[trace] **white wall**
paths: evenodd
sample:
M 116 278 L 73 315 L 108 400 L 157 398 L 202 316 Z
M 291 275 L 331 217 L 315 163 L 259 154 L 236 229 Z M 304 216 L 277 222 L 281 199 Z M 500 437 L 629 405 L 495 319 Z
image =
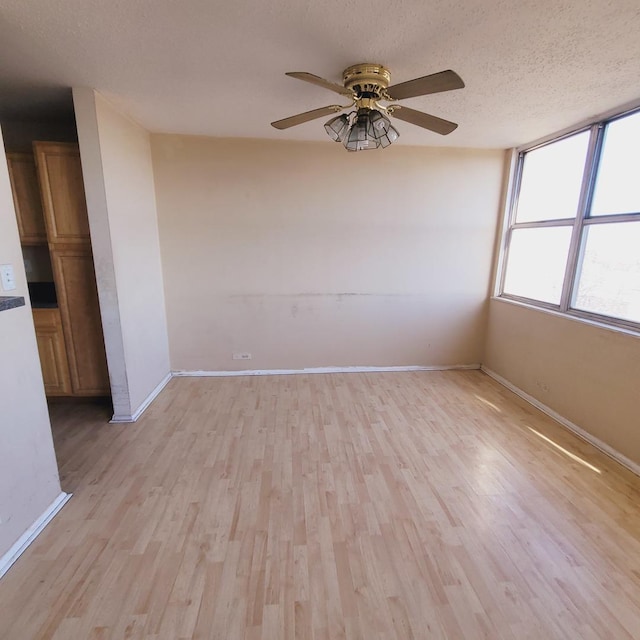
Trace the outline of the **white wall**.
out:
M 74 98 L 97 279 L 114 403 L 114 418 L 119 419 L 135 414 L 148 396 L 169 373 L 169 357 L 154 185 L 149 135 L 145 130 L 118 112 L 97 93 L 89 89 L 74 89 Z
M 510 382 L 636 463 L 640 464 L 640 337 L 589 324 L 548 312 L 529 308 L 499 300 L 491 300 L 484 364 Z
M 0 264 L 13 264 L 18 288 L 12 292 L 0 291 L 0 295 L 18 295 L 27 298 L 27 306 L 0 312 L 0 557 L 4 554 L 47 508 L 61 492 L 31 312 L 6 162 L 5 154 L 0 152 Z M 0 132 L 0 149 L 2 149 L 2 137 Z
M 378 152 L 351 154 L 333 143 L 301 143 L 209 138 L 153 134 L 152 145 L 172 366 L 174 370 L 276 369 L 327 366 L 455 365 L 481 362 L 493 246 L 503 174 L 503 152 L 495 150 L 432 149 L 396 146 Z M 251 352 L 252 362 L 232 360 L 232 352 Z

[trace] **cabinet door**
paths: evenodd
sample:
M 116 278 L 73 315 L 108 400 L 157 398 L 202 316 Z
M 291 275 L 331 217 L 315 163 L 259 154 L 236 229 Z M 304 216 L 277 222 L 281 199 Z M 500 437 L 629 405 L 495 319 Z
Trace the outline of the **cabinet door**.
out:
M 38 244 L 46 244 L 47 237 L 42 207 L 35 160 L 32 154 L 24 153 L 7 153 L 8 168 L 21 243 L 33 245 Z
M 71 394 L 71 387 L 67 357 L 59 309 L 33 309 L 33 316 L 46 396 L 62 396 Z
M 103 337 L 91 249 L 87 246 L 62 245 L 58 248 L 52 247 L 51 256 L 67 350 L 73 395 L 108 395 L 110 391 Z
M 34 147 L 48 239 L 49 243 L 85 243 L 89 241 L 89 229 L 79 150 L 77 145 L 72 143 L 34 142 Z

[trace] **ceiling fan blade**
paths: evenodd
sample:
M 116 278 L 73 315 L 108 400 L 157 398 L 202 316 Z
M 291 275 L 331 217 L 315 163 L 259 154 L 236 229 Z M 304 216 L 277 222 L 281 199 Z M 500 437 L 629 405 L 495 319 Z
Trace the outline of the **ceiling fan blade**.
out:
M 332 105 L 295 115 L 291 117 L 276 121 L 270 124 L 277 129 L 283 130 L 321 117 L 333 115 L 345 108 L 338 105 Z
M 452 70 L 448 70 L 433 74 L 391 86 L 387 90 L 387 94 L 394 100 L 398 100 L 441 92 L 463 88 L 465 85 L 461 78 Z
M 286 75 L 297 79 L 305 81 L 346 96 L 352 96 L 352 91 L 342 86 L 324 79 L 311 73 L 303 72 L 287 72 Z
M 458 126 L 456 123 L 422 112 L 402 106 L 394 106 L 393 111 L 389 111 L 391 116 L 404 121 L 432 131 L 442 135 L 446 135 L 454 131 Z

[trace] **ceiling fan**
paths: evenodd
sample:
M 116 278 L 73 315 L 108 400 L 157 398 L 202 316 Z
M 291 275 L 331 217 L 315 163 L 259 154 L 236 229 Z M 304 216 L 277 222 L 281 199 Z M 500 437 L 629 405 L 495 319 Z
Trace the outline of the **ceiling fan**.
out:
M 335 92 L 351 100 L 349 105 L 329 105 L 271 123 L 273 127 L 282 130 L 319 118 L 354 108 L 350 113 L 334 117 L 324 125 L 327 133 L 335 142 L 342 142 L 348 152 L 387 147 L 399 138 L 399 133 L 391 124 L 388 116 L 419 126 L 445 136 L 458 128 L 456 123 L 397 104 L 398 100 L 464 88 L 464 82 L 453 70 L 447 70 L 389 86 L 391 77 L 390 71 L 380 64 L 365 63 L 351 66 L 343 71 L 343 86 L 306 72 L 287 72 L 288 76 L 311 83 Z M 392 102 L 384 107 L 380 102 Z

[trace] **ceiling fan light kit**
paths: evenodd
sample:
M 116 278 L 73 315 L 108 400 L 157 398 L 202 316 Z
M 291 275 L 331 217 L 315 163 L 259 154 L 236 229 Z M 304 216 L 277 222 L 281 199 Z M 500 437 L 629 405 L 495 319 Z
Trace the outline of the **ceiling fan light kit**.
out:
M 362 108 L 350 114 L 337 116 L 325 124 L 325 129 L 330 137 L 337 142 L 342 142 L 348 151 L 356 151 L 387 147 L 399 137 L 399 133 L 391 124 L 388 118 L 379 111 L 367 108 Z
M 465 84 L 456 73 L 450 70 L 439 72 L 389 87 L 391 76 L 389 70 L 378 64 L 365 63 L 351 66 L 343 71 L 343 86 L 306 72 L 288 72 L 287 75 L 328 89 L 353 100 L 349 105 L 331 105 L 270 123 L 276 128 L 281 130 L 328 115 L 353 108 L 351 112 L 333 117 L 324 126 L 327 133 L 334 141 L 342 143 L 348 151 L 359 151 L 387 147 L 398 139 L 399 133 L 391 124 L 388 115 L 446 136 L 457 128 L 457 124 L 437 117 L 396 104 L 398 100 L 463 88 Z M 385 106 L 379 102 L 391 102 Z

